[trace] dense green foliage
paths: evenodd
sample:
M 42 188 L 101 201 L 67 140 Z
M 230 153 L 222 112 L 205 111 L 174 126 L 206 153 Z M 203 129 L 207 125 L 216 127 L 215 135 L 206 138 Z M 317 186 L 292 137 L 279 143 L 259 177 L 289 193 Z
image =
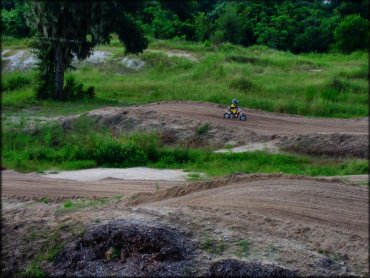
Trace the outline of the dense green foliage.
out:
M 22 171 L 39 171 L 53 169 L 74 169 L 89 168 L 98 166 L 113 167 L 121 167 L 144 166 L 164 168 L 180 168 L 190 171 L 201 171 L 213 176 L 220 176 L 238 172 L 252 173 L 257 172 L 280 172 L 293 174 L 328 175 L 365 174 L 368 170 L 368 162 L 364 160 L 348 160 L 340 161 L 322 158 L 312 158 L 304 156 L 281 154 L 271 154 L 259 151 L 249 153 L 223 154 L 215 153 L 207 149 L 192 149 L 180 147 L 167 147 L 153 134 L 114 135 L 108 130 L 101 129 L 95 130 L 88 128 L 93 124 L 87 119 L 83 118 L 79 121 L 75 122 L 69 130 L 65 131 L 58 125 L 47 126 L 31 131 L 26 132 L 20 128 L 8 130 L 3 133 L 3 166 Z
M 337 27 L 334 32 L 334 36 L 336 40 L 337 48 L 344 52 L 349 53 L 354 51 L 358 49 L 364 49 L 364 50 L 368 49 L 368 44 L 369 40 L 368 35 L 368 31 L 369 25 L 367 20 L 358 15 L 350 15 L 345 17 Z
M 26 12 L 28 8 L 28 4 L 23 0 L 13 0 L 11 1 L 2 1 L 1 6 L 1 28 L 2 36 L 11 36 L 17 38 L 22 38 L 31 36 L 31 31 L 29 27 L 26 23 Z
M 119 18 L 117 11 L 135 11 L 137 22 L 145 31 L 147 36 L 159 39 L 167 39 L 178 37 L 196 41 L 205 41 L 210 40 L 215 43 L 225 42 L 225 41 L 246 46 L 261 44 L 281 50 L 289 50 L 296 53 L 313 51 L 320 52 L 327 52 L 331 47 L 346 52 L 367 48 L 368 26 L 369 13 L 368 8 L 369 0 L 348 1 L 298 0 L 300 1 L 286 0 L 273 1 L 269 0 L 228 1 L 224 0 L 176 1 L 157 0 L 151 1 L 137 2 L 134 6 L 132 0 L 129 4 L 110 9 L 116 5 L 114 2 L 100 2 L 101 8 L 96 10 L 104 10 L 103 21 L 107 18 L 114 19 Z M 30 4 L 20 0 L 8 0 L 3 2 L 2 18 L 3 34 L 18 37 L 30 36 L 30 30 L 25 24 L 25 12 Z M 84 8 L 80 13 L 74 13 L 73 17 L 87 16 L 88 8 Z M 349 20 L 349 16 L 357 15 L 361 19 Z M 132 8 L 140 2 L 141 9 Z M 355 43 L 351 42 L 353 36 L 359 39 Z M 356 29 L 360 27 L 359 34 L 352 33 Z M 136 26 L 132 31 L 140 33 Z M 82 25 L 77 29 L 82 30 L 86 27 Z M 110 32 L 118 32 L 114 28 Z M 129 36 L 122 36 L 123 40 Z M 347 41 L 351 46 L 347 47 Z M 132 22 L 131 18 L 126 19 Z

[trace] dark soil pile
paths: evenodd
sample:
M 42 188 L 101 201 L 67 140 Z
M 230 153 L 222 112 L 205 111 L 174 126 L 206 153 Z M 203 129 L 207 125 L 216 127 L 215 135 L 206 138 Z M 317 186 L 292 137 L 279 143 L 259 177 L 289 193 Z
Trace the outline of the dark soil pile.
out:
M 245 277 L 249 278 L 270 277 L 298 277 L 296 272 L 273 264 L 263 264 L 260 262 L 255 261 L 249 262 L 244 262 L 233 259 L 229 259 L 216 262 L 211 265 L 209 275 L 212 277 Z
M 192 259 L 192 254 L 194 250 L 193 244 L 184 233 L 165 225 L 138 221 L 136 220 L 116 220 L 107 224 L 95 226 L 89 230 L 83 237 L 71 243 L 64 248 L 58 256 L 53 266 L 47 268 L 47 275 L 55 277 L 91 277 L 102 276 L 106 277 L 111 276 L 130 276 L 184 276 L 195 275 Z

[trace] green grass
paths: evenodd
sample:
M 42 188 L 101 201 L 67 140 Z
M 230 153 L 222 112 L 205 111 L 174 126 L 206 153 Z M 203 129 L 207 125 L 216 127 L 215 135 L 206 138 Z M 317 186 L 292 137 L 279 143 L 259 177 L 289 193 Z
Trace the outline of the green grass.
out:
M 146 51 L 138 57 L 146 62 L 144 68 L 138 71 L 124 69 L 117 59 L 103 65 L 92 67 L 82 67 L 72 73 L 78 82 L 95 87 L 96 100 L 69 103 L 62 103 L 50 101 L 37 101 L 33 96 L 34 73 L 4 73 L 3 77 L 5 84 L 16 75 L 31 82 L 15 89 L 3 91 L 3 107 L 6 116 L 15 112 L 22 113 L 21 109 L 36 105 L 39 109 L 33 115 L 63 115 L 87 111 L 94 108 L 110 105 L 125 105 L 142 104 L 165 100 L 182 100 L 205 101 L 228 105 L 232 98 L 238 98 L 242 107 L 263 109 L 263 110 L 312 116 L 351 118 L 368 116 L 368 54 L 364 52 L 355 52 L 349 55 L 335 54 L 308 54 L 296 55 L 259 46 L 245 48 L 229 44 L 225 44 L 216 48 L 205 44 L 174 40 L 170 41 L 153 41 L 148 49 L 164 51 L 168 50 L 189 51 L 200 60 L 195 62 L 179 57 L 167 57 L 164 53 L 150 52 Z M 111 52 L 115 58 L 122 58 L 124 49 L 113 41 L 112 44 L 98 47 L 97 49 Z
M 25 269 L 20 277 L 44 277 L 45 275 L 43 268 L 45 262 L 51 263 L 54 262 L 57 256 L 63 248 L 64 244 L 73 239 L 82 236 L 87 230 L 79 223 L 74 223 L 72 224 L 59 224 L 55 227 L 51 228 L 45 225 L 39 225 L 35 224 L 30 226 L 27 233 L 22 236 L 23 245 L 32 250 L 27 257 L 28 264 L 20 269 Z
M 239 257 L 248 257 L 250 252 L 250 244 L 251 244 L 249 240 L 245 239 L 237 241 L 236 246 L 237 244 L 237 248 L 236 255 Z
M 67 200 L 61 205 L 59 211 L 62 212 L 72 212 L 83 208 L 90 207 L 95 207 L 103 205 L 108 204 L 111 199 L 106 198 L 102 198 L 100 199 L 93 200 L 89 199 Z M 120 200 L 121 198 L 116 197 L 111 200 Z
M 1 39 L 2 49 L 22 49 L 31 47 L 31 46 L 33 39 L 31 38 L 25 38 L 19 39 L 21 38 L 16 38 L 8 36 L 1 36 Z
M 31 262 L 27 267 L 24 273 L 25 278 L 26 277 L 30 277 L 39 278 L 45 277 L 44 271 L 42 269 L 39 263 L 37 262 Z
M 94 130 L 90 129 L 91 123 L 89 119 L 83 118 L 72 125 L 71 130 L 63 131 L 59 125 L 44 126 L 33 131 L 25 132 L 20 127 L 3 131 L 2 152 L 3 166 L 23 172 L 39 172 L 47 170 L 67 170 L 99 167 L 127 167 L 146 166 L 156 168 L 162 168 L 183 169 L 188 172 L 202 172 L 209 176 L 223 176 L 238 172 L 247 173 L 261 172 L 266 173 L 274 173 L 301 174 L 315 176 L 326 176 L 360 174 L 366 174 L 368 170 L 368 161 L 361 159 L 335 159 L 323 157 L 315 157 L 292 154 L 276 154 L 260 151 L 241 153 L 215 153 L 209 148 L 190 149 L 179 146 L 170 147 L 163 145 L 156 134 L 135 133 L 128 135 L 114 135 L 104 127 Z M 196 173 L 188 177 L 194 180 L 201 178 Z
M 223 242 L 219 242 L 213 239 L 206 237 L 200 244 L 201 249 L 202 249 L 212 254 L 214 254 L 218 255 L 222 254 L 225 249 L 225 244 L 224 246 Z

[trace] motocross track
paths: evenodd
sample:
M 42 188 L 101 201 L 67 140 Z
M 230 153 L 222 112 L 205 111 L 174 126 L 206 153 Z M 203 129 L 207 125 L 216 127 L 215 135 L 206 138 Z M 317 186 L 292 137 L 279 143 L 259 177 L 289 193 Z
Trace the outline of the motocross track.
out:
M 3 171 L 3 195 L 5 234 L 7 246 L 7 261 L 19 261 L 18 256 L 27 250 L 11 255 L 13 246 L 23 246 L 18 240 L 30 224 L 23 223 L 31 223 L 39 229 L 47 229 L 41 227 L 55 227 L 57 222 L 73 220 L 88 226 L 96 226 L 96 219 L 139 219 L 161 223 L 166 223 L 192 233 L 192 238 L 201 243 L 212 238 L 226 246 L 222 254 L 211 254 L 199 259 L 199 265 L 205 267 L 210 263 L 222 259 L 236 258 L 237 251 L 235 245 L 246 238 L 250 243 L 248 261 L 253 260 L 276 263 L 290 269 L 297 269 L 300 275 L 317 276 L 366 275 L 368 268 L 368 187 L 360 186 L 338 180 L 279 174 L 240 174 L 209 181 L 178 185 L 169 185 L 158 191 L 154 190 L 155 186 L 140 187 L 141 183 L 134 181 L 120 181 L 102 180 L 93 184 L 64 180 L 53 180 L 45 178 L 36 178 L 28 174 L 19 174 L 9 171 Z M 120 193 L 127 194 L 123 201 L 106 206 L 73 212 L 66 216 L 57 214 L 58 203 L 45 204 L 24 202 L 20 203 L 10 197 L 33 196 L 51 196 L 50 201 L 57 195 L 71 198 L 72 196 L 113 196 Z M 13 227 L 18 227 L 17 233 L 12 235 Z M 138 191 L 147 191 L 136 194 L 132 194 Z
M 297 269 L 302 276 L 311 276 L 368 275 L 368 187 L 356 185 L 336 179 L 318 178 L 272 174 L 237 175 L 209 181 L 193 183 L 166 181 L 129 181 L 114 179 L 86 182 L 46 178 L 36 174 L 22 174 L 7 170 L 2 172 L 2 195 L 6 260 L 10 270 L 19 269 L 18 263 L 27 255 L 32 246 L 32 241 L 27 241 L 31 247 L 18 240 L 29 233 L 27 227 L 42 229 L 54 229 L 55 223 L 72 220 L 87 226 L 95 225 L 97 218 L 107 220 L 126 218 L 141 219 L 166 223 L 191 232 L 195 241 L 206 242 L 211 238 L 225 245 L 223 254 L 208 254 L 199 261 L 200 267 L 221 259 L 240 258 L 237 254 L 238 242 L 245 240 L 250 241 L 249 254 L 244 260 L 257 260 L 277 263 L 290 269 Z M 145 106 L 125 108 L 111 107 L 91 111 L 87 116 L 94 118 L 97 124 L 107 125 L 117 131 L 150 130 L 162 132 L 169 141 L 175 143 L 181 140 L 193 140 L 198 127 L 208 122 L 211 130 L 201 138 L 222 145 L 233 139 L 240 145 L 250 142 L 277 141 L 276 145 L 288 142 L 304 142 L 303 147 L 319 154 L 320 149 L 328 151 L 337 146 L 334 155 L 342 156 L 347 153 L 360 157 L 368 157 L 368 120 L 321 119 L 282 115 L 254 110 L 246 110 L 247 122 L 222 119 L 225 108 L 214 104 L 187 102 L 165 102 Z M 123 201 L 102 207 L 87 209 L 60 215 L 55 212 L 59 203 L 46 204 L 22 200 L 48 198 L 55 201 L 83 197 L 113 197 L 117 195 L 124 195 Z M 66 129 L 79 115 L 60 119 Z M 314 146 L 309 145 L 310 140 L 316 140 Z
M 143 110 L 152 110 L 168 114 L 172 117 L 188 117 L 196 120 L 212 122 L 219 124 L 225 124 L 259 134 L 264 135 L 286 135 L 310 133 L 320 133 L 324 134 L 331 133 L 362 134 L 368 134 L 368 123 L 367 119 L 356 120 L 334 119 L 324 119 L 310 118 L 299 116 L 286 115 L 246 109 L 245 112 L 248 118 L 246 122 L 236 121 L 227 121 L 221 117 L 225 111 L 225 107 L 208 103 L 175 102 L 162 103 L 144 106 Z
M 259 142 L 268 142 L 272 144 L 272 149 L 279 148 L 285 150 L 315 155 L 327 155 L 337 157 L 348 157 L 369 158 L 368 141 L 368 118 L 351 120 L 347 119 L 309 118 L 306 117 L 272 113 L 256 110 L 246 109 L 247 121 L 243 122 L 237 119 L 228 120 L 223 118 L 225 107 L 210 103 L 188 102 L 183 101 L 179 102 L 172 101 L 128 108 L 110 107 L 94 110 L 88 113 L 88 117 L 93 118 L 97 125 L 109 126 L 112 130 L 125 132 L 138 131 L 151 131 L 161 134 L 163 143 L 180 143 L 188 146 L 211 145 L 222 147 L 226 144 L 242 146 Z M 68 128 L 80 115 L 61 118 L 64 127 Z M 208 123 L 207 131 L 199 135 L 199 128 Z
M 217 182 L 204 183 L 197 186 L 191 185 L 177 190 L 173 188 L 167 189 L 167 193 L 142 194 L 142 198 L 137 198 L 135 203 L 148 202 L 140 205 L 152 209 L 166 210 L 188 219 L 179 221 L 196 221 L 206 229 L 211 227 L 231 237 L 239 237 L 246 236 L 262 245 L 270 243 L 285 245 L 284 238 L 296 243 L 288 248 L 287 255 L 301 271 L 313 265 L 319 268 L 315 256 L 307 254 L 305 249 L 314 250 L 323 253 L 335 253 L 344 258 L 344 263 L 353 270 L 367 271 L 368 263 L 368 188 L 344 183 L 334 179 L 330 181 L 323 179 L 283 175 L 261 175 L 255 174 L 237 176 Z M 312 269 L 304 274 L 315 275 L 327 275 L 323 272 L 314 273 Z M 256 247 L 256 252 L 260 247 Z

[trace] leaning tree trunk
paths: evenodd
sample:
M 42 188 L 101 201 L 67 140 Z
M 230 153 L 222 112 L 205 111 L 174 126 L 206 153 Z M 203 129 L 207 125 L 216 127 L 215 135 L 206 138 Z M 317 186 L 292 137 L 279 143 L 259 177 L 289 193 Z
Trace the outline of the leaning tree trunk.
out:
M 56 66 L 55 77 L 55 86 L 54 99 L 62 100 L 63 98 L 63 94 L 64 74 L 64 63 L 63 58 L 64 58 L 62 45 L 58 44 L 56 47 L 55 54 L 55 62 Z

